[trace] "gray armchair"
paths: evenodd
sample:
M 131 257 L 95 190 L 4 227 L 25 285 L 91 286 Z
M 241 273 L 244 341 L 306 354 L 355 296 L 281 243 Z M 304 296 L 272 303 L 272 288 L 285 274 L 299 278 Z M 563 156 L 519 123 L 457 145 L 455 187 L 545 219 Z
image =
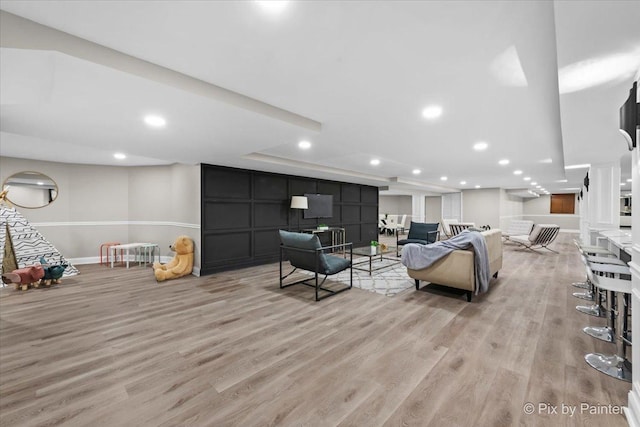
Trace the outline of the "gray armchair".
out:
M 318 236 L 313 234 L 298 233 L 279 230 L 281 242 L 280 251 L 280 289 L 301 283 L 315 288 L 315 300 L 317 301 L 352 288 L 353 279 L 352 262 L 352 243 L 346 243 L 322 247 Z M 326 288 L 322 286 L 329 275 L 338 273 L 347 269 L 350 268 L 350 280 L 349 285 L 335 290 Z M 314 273 L 314 282 L 310 284 L 308 278 L 284 285 L 284 280 L 298 269 L 306 270 Z M 339 249 L 346 251 L 348 247 L 350 258 L 345 258 L 325 253 L 327 251 Z M 283 261 L 286 256 L 294 269 L 283 277 Z M 321 290 L 329 293 L 322 296 L 318 295 Z M 325 276 L 320 283 L 318 278 L 320 274 Z
M 425 244 L 423 245 L 433 243 L 439 240 L 439 223 L 419 223 L 411 221 L 407 239 L 399 239 L 397 234 L 396 245 L 396 250 L 397 256 L 400 256 L 399 251 L 399 247 L 410 243 Z

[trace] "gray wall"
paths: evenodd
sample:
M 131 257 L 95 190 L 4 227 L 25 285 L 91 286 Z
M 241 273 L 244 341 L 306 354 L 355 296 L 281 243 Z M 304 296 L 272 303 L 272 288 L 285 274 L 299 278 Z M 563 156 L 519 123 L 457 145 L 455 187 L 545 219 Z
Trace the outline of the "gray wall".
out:
M 520 197 L 508 194 L 506 190 L 500 188 L 500 219 L 499 228 L 503 230 L 507 230 L 511 220 L 519 220 L 523 218 L 524 200 Z
M 496 188 L 491 189 L 484 189 L 464 190 L 462 195 L 463 217 L 463 222 L 474 222 L 477 227 L 489 225 L 493 228 L 500 228 L 500 212 L 501 202 L 500 189 Z
M 429 196 L 425 198 L 425 215 L 427 223 L 440 223 L 442 219 L 442 196 Z
M 160 245 L 162 257 L 172 257 L 173 253 L 168 248 L 178 235 L 185 234 L 193 238 L 196 249 L 195 259 L 196 273 L 200 266 L 200 166 L 177 165 L 146 167 L 123 167 L 69 164 L 0 157 L 0 180 L 4 180 L 14 173 L 26 170 L 40 171 L 50 177 L 58 184 L 58 198 L 47 207 L 36 209 L 17 208 L 66 258 L 76 263 L 95 263 L 101 243 L 113 241 L 122 242 L 149 241 Z
M 575 210 L 576 214 L 550 214 L 550 196 L 546 195 L 542 195 L 538 198 L 525 199 L 523 206 L 523 219 L 530 220 L 535 223 L 544 224 L 557 224 L 561 229 L 568 230 L 579 230 L 580 228 L 579 203 L 576 203 Z
M 396 195 L 379 195 L 379 214 L 387 214 L 408 215 L 408 219 L 411 215 L 412 211 L 412 196 Z

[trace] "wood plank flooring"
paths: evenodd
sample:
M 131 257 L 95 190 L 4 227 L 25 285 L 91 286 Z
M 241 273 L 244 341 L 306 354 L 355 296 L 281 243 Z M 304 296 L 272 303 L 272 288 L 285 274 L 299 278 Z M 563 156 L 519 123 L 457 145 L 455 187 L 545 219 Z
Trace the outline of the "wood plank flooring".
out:
M 0 426 L 290 426 L 492 426 L 627 425 L 623 415 L 595 415 L 580 412 L 580 405 L 626 405 L 630 385 L 598 373 L 582 360 L 586 352 L 614 353 L 615 346 L 594 340 L 581 331 L 582 326 L 600 324 L 605 321 L 580 314 L 573 308 L 581 302 L 571 296 L 571 282 L 583 279 L 584 271 L 570 234 L 562 234 L 553 246 L 561 255 L 543 251 L 538 254 L 504 245 L 504 267 L 488 293 L 467 304 L 465 296 L 412 288 L 392 298 L 355 289 L 316 303 L 311 288 L 300 286 L 279 290 L 277 264 L 222 273 L 200 278 L 190 277 L 157 284 L 150 268 L 111 268 L 95 265 L 79 266 L 81 274 L 50 289 L 15 291 L 10 288 L 0 290 Z M 538 404 L 557 405 L 559 414 L 538 413 Z M 578 408 L 572 417 L 561 414 L 561 405 Z M 535 413 L 527 416 L 522 408 L 528 402 L 535 404 Z

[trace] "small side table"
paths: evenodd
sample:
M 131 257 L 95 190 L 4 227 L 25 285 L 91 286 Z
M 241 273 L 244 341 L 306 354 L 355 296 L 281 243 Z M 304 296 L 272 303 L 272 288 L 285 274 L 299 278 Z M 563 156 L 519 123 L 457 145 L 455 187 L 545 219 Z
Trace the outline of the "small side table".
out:
M 148 244 L 142 244 L 139 248 L 140 251 L 139 256 L 139 265 L 143 265 L 146 267 L 148 263 L 152 265 L 155 261 L 155 254 L 157 249 L 158 255 L 158 262 L 160 262 L 160 249 L 158 244 L 146 243 Z
M 106 242 L 101 244 L 99 249 L 100 259 L 100 265 L 108 265 L 110 261 L 110 247 L 120 245 L 120 242 Z M 123 252 L 121 249 L 120 253 L 120 257 L 121 261 L 124 261 L 123 256 Z M 107 261 L 103 262 L 103 250 L 105 253 L 106 260 Z M 114 251 L 112 255 L 115 257 L 117 256 L 117 253 Z

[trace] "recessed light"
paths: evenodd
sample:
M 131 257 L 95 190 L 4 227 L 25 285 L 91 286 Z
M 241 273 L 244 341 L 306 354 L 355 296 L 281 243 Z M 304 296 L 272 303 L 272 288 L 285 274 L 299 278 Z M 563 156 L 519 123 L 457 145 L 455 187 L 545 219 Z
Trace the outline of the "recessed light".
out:
M 475 188 L 478 189 L 482 186 L 479 185 L 475 185 Z
M 521 170 L 516 170 L 512 173 L 514 173 L 514 175 L 520 175 L 524 172 Z
M 44 182 L 40 181 L 38 181 L 37 184 L 38 185 L 42 186 L 43 184 L 44 186 Z
M 442 107 L 437 105 L 432 105 L 423 109 L 422 114 L 424 118 L 432 120 L 437 118 L 441 116 L 443 111 Z
M 411 172 L 415 175 L 419 175 L 421 172 L 421 170 L 419 169 L 415 169 Z
M 162 117 L 155 115 L 148 115 L 144 117 L 144 119 L 145 123 L 150 126 L 155 127 L 164 127 L 166 124 L 166 120 Z
M 376 166 L 380 164 L 380 160 L 378 159 L 372 159 L 370 162 L 371 165 Z
M 536 184 L 537 186 L 537 182 L 531 182 L 530 184 L 535 186 Z
M 487 142 L 481 141 L 474 144 L 473 149 L 477 151 L 481 151 L 485 150 L 488 146 Z
M 466 181 L 462 181 L 461 180 L 460 185 L 465 185 L 468 183 Z
M 530 181 L 531 179 L 531 177 L 524 177 L 523 180 L 526 181 Z
M 264 1 L 256 0 L 256 3 L 261 7 L 262 7 L 265 12 L 272 14 L 278 14 L 282 12 L 286 8 L 288 4 L 288 0 L 272 0 Z
M 123 153 L 116 153 L 112 156 L 115 156 L 113 157 L 119 160 L 122 160 L 126 158 L 126 155 Z
M 540 189 L 541 187 L 541 185 L 536 185 L 536 188 Z
M 443 181 L 447 181 L 448 178 L 445 176 L 443 176 L 439 178 L 441 179 L 439 180 Z
M 507 159 L 501 159 L 498 163 L 501 165 L 507 165 L 511 162 Z
M 298 142 L 298 147 L 301 149 L 305 149 L 305 150 L 310 148 L 311 146 L 311 142 L 305 140 Z
M 632 179 L 627 179 L 626 182 L 632 182 Z
M 592 165 L 588 164 L 578 164 L 574 165 L 570 165 L 563 167 L 566 169 L 575 169 L 588 168 Z

